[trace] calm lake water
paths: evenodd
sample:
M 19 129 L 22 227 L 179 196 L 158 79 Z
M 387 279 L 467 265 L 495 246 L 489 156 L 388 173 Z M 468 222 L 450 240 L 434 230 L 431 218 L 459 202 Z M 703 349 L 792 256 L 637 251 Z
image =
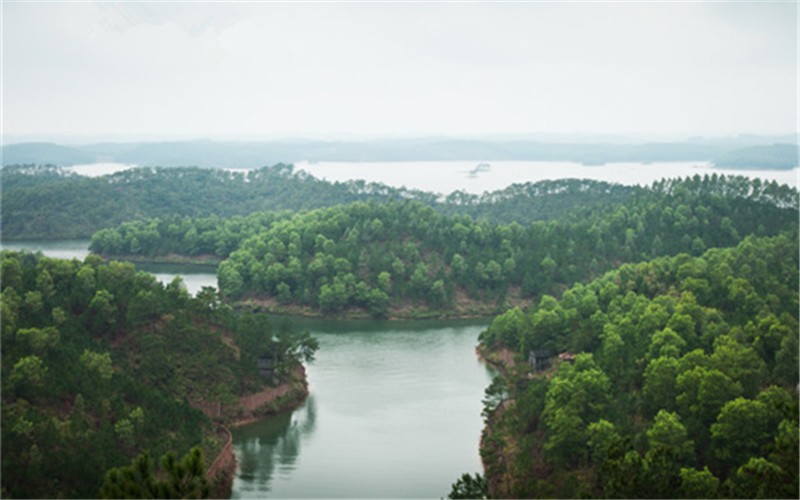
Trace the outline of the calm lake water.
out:
M 295 164 L 296 168 L 307 172 L 318 178 L 334 181 L 363 180 L 382 183 L 394 187 L 403 187 L 445 194 L 460 190 L 475 194 L 503 189 L 514 183 L 518 183 L 569 178 L 598 180 L 627 185 L 649 185 L 659 179 L 709 174 L 740 175 L 800 187 L 800 169 L 786 170 L 741 170 L 716 168 L 705 162 L 612 163 L 594 166 L 571 162 L 511 161 L 485 161 L 491 166 L 488 171 L 470 173 L 481 161 L 470 161 L 360 162 L 300 162 Z M 68 167 L 77 173 L 91 177 L 105 175 L 135 167 L 135 165 L 115 163 L 97 163 Z M 227 169 L 240 172 L 247 169 Z
M 316 336 L 321 344 L 316 361 L 307 367 L 311 394 L 300 408 L 234 431 L 234 443 L 238 466 L 233 488 L 233 498 L 294 497 L 367 497 L 438 498 L 448 495 L 452 483 L 464 472 L 482 472 L 478 448 L 482 424 L 481 413 L 483 392 L 491 380 L 490 370 L 477 359 L 474 350 L 479 333 L 488 325 L 488 320 L 399 322 L 294 320 L 295 326 Z M 138 265 L 140 269 L 153 273 L 162 283 L 169 283 L 177 273 L 182 276 L 189 292 L 195 294 L 202 286 L 216 286 L 216 276 L 210 272 L 193 272 L 192 266 L 158 265 Z M 2 245 L 4 249 L 39 251 L 50 257 L 84 259 L 89 253 L 87 240 L 49 242 L 15 242 Z
M 482 424 L 481 412 L 483 392 L 491 380 L 490 370 L 478 360 L 474 350 L 479 335 L 489 321 L 407 322 L 340 321 L 332 322 L 297 320 L 294 325 L 310 332 L 321 342 L 317 358 L 307 369 L 311 395 L 300 408 L 234 431 L 234 448 L 238 463 L 232 498 L 318 498 L 322 497 L 379 498 L 439 498 L 448 495 L 451 485 L 463 472 L 482 472 L 478 448 Z
M 203 286 L 217 287 L 216 273 L 212 267 L 206 266 L 171 264 L 137 264 L 136 268 L 151 273 L 162 283 L 167 284 L 171 282 L 177 274 L 181 276 L 188 292 L 194 296 Z M 46 256 L 55 258 L 84 260 L 90 253 L 88 249 L 90 241 L 86 240 L 63 240 L 61 241 L 24 241 L 3 243 L 1 248 L 12 250 L 24 250 L 34 252 L 40 251 Z
M 738 170 L 713 168 L 707 163 L 699 162 L 611 163 L 597 166 L 590 166 L 569 162 L 499 161 L 486 161 L 490 166 L 489 171 L 469 173 L 478 165 L 478 161 L 421 161 L 417 162 L 305 162 L 297 163 L 296 167 L 317 177 L 331 181 L 344 181 L 361 179 L 371 182 L 380 182 L 390 186 L 424 190 L 445 194 L 461 189 L 474 194 L 503 189 L 514 183 L 520 183 L 569 178 L 598 180 L 627 185 L 649 185 L 659 179 L 709 174 L 739 175 L 777 182 L 797 187 L 800 176 L 800 169 L 788 170 Z

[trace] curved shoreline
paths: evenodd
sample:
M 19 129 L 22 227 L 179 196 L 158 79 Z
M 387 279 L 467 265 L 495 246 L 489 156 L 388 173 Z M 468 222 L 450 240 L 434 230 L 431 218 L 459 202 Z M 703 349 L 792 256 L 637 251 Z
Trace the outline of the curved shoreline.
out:
M 213 420 L 220 420 L 219 430 L 226 435 L 225 443 L 220 451 L 206 471 L 206 478 L 211 485 L 212 497 L 229 499 L 237 465 L 235 454 L 233 450 L 233 437 L 230 429 L 251 424 L 281 412 L 295 409 L 308 397 L 308 386 L 305 369 L 301 364 L 292 372 L 291 379 L 275 387 L 270 387 L 258 392 L 238 397 L 238 404 L 240 409 L 235 416 L 225 417 L 222 414 L 223 409 L 220 403 L 193 403 L 192 405 Z
M 479 451 L 489 494 L 489 498 L 507 498 L 511 496 L 511 484 L 512 478 L 508 469 L 508 465 L 515 448 L 515 443 L 508 439 L 507 435 L 497 430 L 503 420 L 506 413 L 516 402 L 512 399 L 505 399 L 486 418 L 479 443 Z M 506 347 L 491 349 L 480 343 L 475 350 L 479 359 L 499 372 L 501 377 L 506 377 L 518 367 L 514 357 L 514 353 L 510 348 Z
M 332 315 L 323 313 L 318 310 L 307 306 L 293 305 L 280 305 L 271 300 L 249 298 L 232 302 L 233 307 L 240 309 L 246 309 L 253 312 L 265 313 L 278 316 L 295 317 L 326 320 L 375 320 L 397 321 L 410 320 L 455 320 L 492 318 L 506 310 L 504 306 L 491 305 L 481 308 L 477 308 L 467 311 L 460 311 L 456 309 L 432 310 L 425 308 L 413 309 L 403 308 L 387 311 L 387 315 L 383 317 L 376 317 L 363 310 L 351 310 Z
M 90 255 L 97 255 L 107 262 L 111 260 L 129 262 L 139 264 L 177 264 L 203 266 L 204 267 L 215 268 L 225 259 L 214 255 L 206 255 L 188 256 L 174 253 L 158 256 L 144 256 L 137 254 L 97 254 L 90 251 Z

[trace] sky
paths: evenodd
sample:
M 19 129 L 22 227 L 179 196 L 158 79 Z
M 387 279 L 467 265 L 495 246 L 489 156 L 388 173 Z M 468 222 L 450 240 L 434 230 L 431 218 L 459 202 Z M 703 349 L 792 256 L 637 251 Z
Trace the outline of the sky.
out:
M 460 136 L 586 133 L 646 136 L 704 136 L 796 133 L 798 124 L 798 8 L 796 2 L 433 3 L 366 3 L 18 2 L 2 1 L 2 138 L 184 138 L 368 137 L 440 135 Z

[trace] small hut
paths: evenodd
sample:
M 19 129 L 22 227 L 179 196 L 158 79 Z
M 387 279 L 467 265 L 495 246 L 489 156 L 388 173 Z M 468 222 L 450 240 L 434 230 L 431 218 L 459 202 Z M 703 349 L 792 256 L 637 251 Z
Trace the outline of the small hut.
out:
M 551 360 L 553 356 L 551 352 L 546 350 L 533 350 L 529 352 L 528 362 L 532 367 L 535 372 L 539 372 L 543 371 L 547 369 L 551 366 Z
M 265 380 L 270 381 L 272 380 L 276 370 L 277 365 L 277 361 L 276 357 L 270 354 L 265 354 L 257 357 L 258 368 L 260 376 Z

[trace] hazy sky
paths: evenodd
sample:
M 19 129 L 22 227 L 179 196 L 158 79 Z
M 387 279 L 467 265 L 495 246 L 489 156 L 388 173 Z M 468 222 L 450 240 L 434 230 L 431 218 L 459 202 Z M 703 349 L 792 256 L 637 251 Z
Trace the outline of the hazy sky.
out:
M 295 136 L 327 134 L 386 135 L 523 133 L 698 134 L 795 133 L 798 113 L 797 3 L 793 2 L 703 3 L 290 3 L 29 3 L 3 2 L 3 123 L 5 135 L 169 136 Z

